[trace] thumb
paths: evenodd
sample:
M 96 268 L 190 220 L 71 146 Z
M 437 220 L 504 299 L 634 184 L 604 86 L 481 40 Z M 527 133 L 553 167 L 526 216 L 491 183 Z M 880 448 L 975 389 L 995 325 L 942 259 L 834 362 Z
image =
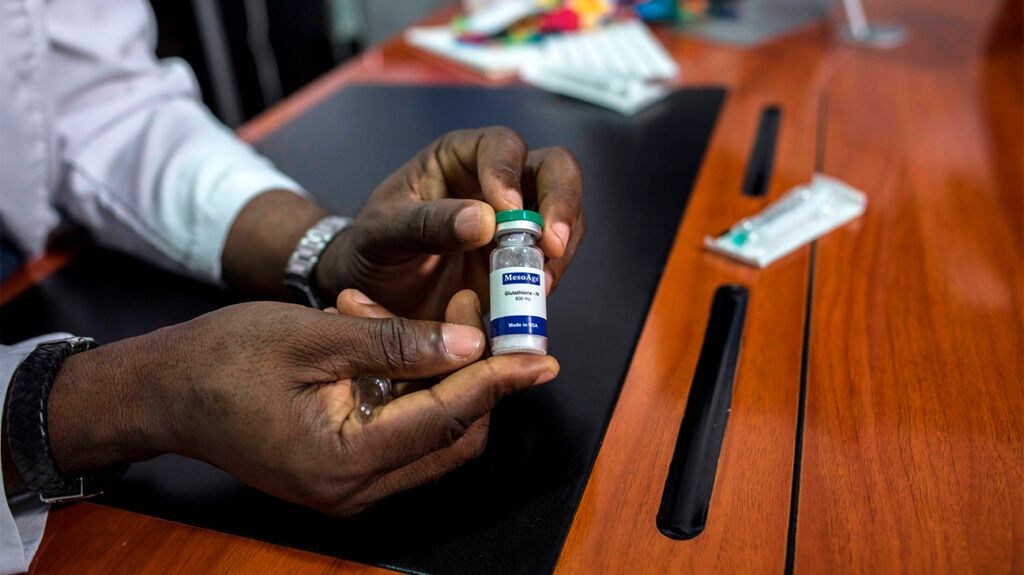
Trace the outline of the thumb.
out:
M 522 354 L 512 354 L 490 358 L 476 363 L 450 375 L 432 388 L 399 397 L 384 407 L 373 425 L 358 427 L 366 451 L 377 454 L 376 463 L 378 470 L 391 470 L 452 445 L 467 432 L 475 422 L 490 412 L 501 398 L 551 380 L 558 374 L 560 367 L 553 357 Z M 351 420 L 347 420 L 343 426 L 353 427 Z
M 484 334 L 476 327 L 438 322 L 412 320 L 396 317 L 372 318 L 349 317 L 331 314 L 321 314 L 325 320 L 332 320 L 346 326 L 336 331 L 333 364 L 339 367 L 336 374 L 340 377 L 350 377 L 358 375 L 376 375 L 399 379 L 416 379 L 434 377 L 450 373 L 471 363 L 480 357 L 484 350 Z
M 485 245 L 492 240 L 495 228 L 495 213 L 487 203 L 475 200 L 446 198 L 423 202 L 405 202 L 391 207 L 384 217 L 374 218 L 367 230 L 375 248 L 385 248 L 391 252 L 442 254 L 459 252 Z

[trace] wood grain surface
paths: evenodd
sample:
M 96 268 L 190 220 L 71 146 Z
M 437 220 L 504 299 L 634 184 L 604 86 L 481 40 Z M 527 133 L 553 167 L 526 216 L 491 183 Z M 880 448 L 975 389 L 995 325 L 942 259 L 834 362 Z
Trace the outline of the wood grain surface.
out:
M 721 232 L 745 216 L 758 211 L 790 187 L 809 180 L 814 172 L 819 78 L 828 71 L 823 48 L 830 43 L 827 27 L 818 26 L 755 53 L 666 37 L 666 44 L 679 62 L 684 85 L 727 83 L 730 89 L 696 185 L 596 463 L 556 571 L 575 574 L 611 573 L 770 572 L 784 564 L 790 499 L 809 258 L 806 247 L 761 272 L 704 251 L 703 237 Z M 749 286 L 750 300 L 735 380 L 734 393 L 705 532 L 691 541 L 670 540 L 656 529 L 656 516 L 716 288 L 729 282 Z M 767 198 L 744 197 L 741 184 L 763 107 L 777 104 L 782 112 L 774 173 Z
M 1024 568 L 1022 329 L 1024 182 L 1024 81 L 1020 2 L 1011 1 L 879 0 L 867 2 L 868 14 L 909 26 L 911 42 L 891 52 L 843 46 L 825 23 L 748 51 L 679 37 L 668 30 L 658 34 L 682 68 L 681 85 L 724 85 L 730 90 L 604 442 L 556 570 L 567 573 L 784 573 L 789 558 L 796 573 L 970 572 L 1019 574 Z M 190 572 L 288 573 L 371 572 L 367 567 L 86 503 L 54 510 L 32 572 L 141 573 Z M 751 296 L 730 414 L 705 533 L 690 541 L 670 541 L 656 529 L 655 516 L 715 288 L 724 283 L 747 284 Z M 821 240 L 813 254 L 806 247 L 760 272 L 703 252 L 701 239 L 760 209 L 793 185 L 807 180 L 822 161 L 825 171 L 864 190 L 870 199 L 866 216 Z M 242 137 L 254 142 L 335 91 L 354 82 L 494 84 L 393 40 L 329 74 L 238 130 Z M 768 199 L 743 197 L 739 190 L 761 110 L 774 103 L 784 111 Z M 806 379 L 803 450 L 796 450 L 802 374 Z M 790 517 L 793 488 L 799 493 L 797 515 Z M 807 358 L 802 354 L 805 328 L 809 334 Z M 441 22 L 452 14 L 444 10 L 430 19 Z M 821 139 L 819 112 L 828 127 Z
M 880 7 L 876 16 L 909 23 L 914 37 L 907 47 L 885 54 L 847 53 L 829 86 L 829 127 L 825 156 L 825 170 L 868 193 L 868 211 L 860 221 L 819 241 L 810 336 L 807 402 L 795 571 L 810 573 L 1024 573 L 1024 487 L 1022 372 L 1022 264 L 1024 257 L 1022 166 L 1022 43 L 1020 2 L 1006 3 L 1008 14 L 993 2 L 927 3 Z
M 1022 568 L 1022 387 L 1021 383 L 1022 151 L 1021 42 L 1019 3 L 906 2 L 893 6 L 868 4 L 871 15 L 907 24 L 913 35 L 910 44 L 889 53 L 853 48 L 819 36 L 817 75 L 801 69 L 805 61 L 782 51 L 800 41 L 794 37 L 773 47 L 790 72 L 806 79 L 788 88 L 819 93 L 828 134 L 817 149 L 825 172 L 846 180 L 869 193 L 868 216 L 823 239 L 816 256 L 807 377 L 808 400 L 792 570 L 799 573 L 977 572 L 1018 574 Z M 691 541 L 672 541 L 659 535 L 653 521 L 696 358 L 709 290 L 732 274 L 715 274 L 695 251 L 696 228 L 735 206 L 707 208 L 708 195 L 735 193 L 735 182 L 709 187 L 700 180 L 611 425 L 558 567 L 562 572 L 785 572 L 789 495 L 780 484 L 791 482 L 797 370 L 790 364 L 802 338 L 784 323 L 803 320 L 800 278 L 768 279 L 785 260 L 751 278 L 752 306 L 706 532 Z M 764 93 L 765 86 L 746 87 L 743 72 L 781 90 L 776 63 L 755 69 L 741 66 L 730 85 L 733 96 Z M 789 156 L 808 149 L 785 149 L 785 133 L 795 122 L 784 116 L 778 169 L 812 164 Z M 715 158 L 728 134 L 712 145 L 703 176 L 724 172 Z M 773 323 L 778 350 L 765 347 L 761 317 Z M 734 122 L 727 107 L 718 131 L 747 130 Z M 752 422 L 778 416 L 776 429 L 757 429 Z M 687 78 L 685 45 L 672 45 Z M 767 442 L 762 431 L 790 442 Z M 755 386 L 761 403 L 746 402 Z
M 93 504 L 84 503 L 56 509 L 48 518 L 46 534 L 30 571 L 38 575 L 75 573 L 80 575 L 126 573 L 136 574 L 197 573 L 230 573 L 259 574 L 282 573 L 301 575 L 344 572 L 358 575 L 388 572 L 377 568 L 339 560 L 258 541 L 231 536 Z

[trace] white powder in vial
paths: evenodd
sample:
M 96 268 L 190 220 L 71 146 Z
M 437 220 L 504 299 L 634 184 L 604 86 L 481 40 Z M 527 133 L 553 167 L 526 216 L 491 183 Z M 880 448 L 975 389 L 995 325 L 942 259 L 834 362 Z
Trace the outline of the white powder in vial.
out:
M 496 248 L 491 254 L 490 279 L 491 325 L 491 350 L 493 355 L 516 353 L 547 354 L 546 311 L 546 282 L 543 253 L 535 243 L 541 236 L 543 222 L 539 213 L 527 210 L 510 210 L 497 213 Z

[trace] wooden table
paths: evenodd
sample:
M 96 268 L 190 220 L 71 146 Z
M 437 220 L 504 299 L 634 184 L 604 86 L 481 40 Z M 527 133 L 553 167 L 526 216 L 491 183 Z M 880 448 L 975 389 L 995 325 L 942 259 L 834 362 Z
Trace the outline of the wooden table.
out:
M 824 24 L 754 49 L 741 50 L 659 33 L 682 69 L 682 85 L 724 85 L 730 90 L 592 475 L 557 567 L 562 573 L 831 572 L 1020 573 L 1024 568 L 1024 381 L 1022 377 L 1024 268 L 1024 37 L 1020 2 L 912 0 L 867 2 L 871 17 L 905 24 L 912 34 L 909 44 L 890 52 L 859 49 L 841 44 Z M 81 504 L 53 511 L 33 572 L 128 572 L 205 571 L 317 573 L 376 569 L 90 504 Z M 715 289 L 726 282 L 749 286 L 750 300 L 733 399 L 705 533 L 689 541 L 668 540 L 655 529 L 655 516 Z M 866 192 L 870 202 L 864 217 L 760 272 L 708 254 L 701 247 L 702 238 L 757 210 L 819 169 Z M 334 71 L 239 130 L 244 139 L 258 139 L 341 87 L 358 82 L 431 83 L 486 83 L 470 73 L 442 64 L 395 40 Z M 767 104 L 783 109 L 775 167 L 767 198 L 745 198 L 739 190 L 760 113 Z M 67 261 L 63 253 L 36 262 L 2 287 L 4 301 Z

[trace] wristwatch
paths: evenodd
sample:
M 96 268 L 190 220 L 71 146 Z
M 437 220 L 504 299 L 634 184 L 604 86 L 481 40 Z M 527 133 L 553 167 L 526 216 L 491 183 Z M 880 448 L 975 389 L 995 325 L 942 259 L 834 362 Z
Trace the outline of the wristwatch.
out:
M 313 281 L 315 268 L 323 252 L 333 239 L 354 222 L 351 218 L 336 216 L 329 216 L 322 219 L 307 231 L 301 239 L 286 265 L 284 285 L 295 300 L 319 309 L 323 306 Z
M 73 501 L 98 495 L 127 470 L 128 464 L 110 466 L 81 476 L 69 477 L 60 473 L 54 460 L 49 440 L 47 424 L 48 401 L 54 380 L 64 360 L 71 355 L 96 347 L 95 340 L 87 337 L 72 337 L 41 343 L 19 366 L 12 377 L 6 402 L 5 419 L 8 445 L 12 460 L 26 487 L 37 494 L 44 503 L 56 503 Z

